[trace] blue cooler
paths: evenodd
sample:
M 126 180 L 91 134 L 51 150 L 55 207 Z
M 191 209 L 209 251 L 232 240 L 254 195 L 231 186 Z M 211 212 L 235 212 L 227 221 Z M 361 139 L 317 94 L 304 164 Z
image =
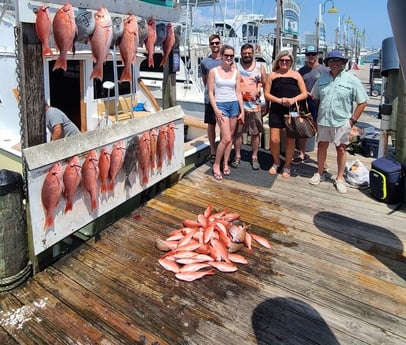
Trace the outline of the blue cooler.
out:
M 378 200 L 389 204 L 393 204 L 401 202 L 403 198 L 404 188 L 404 170 L 401 163 L 385 157 L 382 157 L 372 162 L 370 172 L 370 186 L 371 194 Z

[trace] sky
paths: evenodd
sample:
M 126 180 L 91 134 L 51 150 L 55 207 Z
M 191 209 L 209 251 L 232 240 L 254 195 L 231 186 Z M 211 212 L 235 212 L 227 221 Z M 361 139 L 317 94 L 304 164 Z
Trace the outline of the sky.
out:
M 301 7 L 301 15 L 299 25 L 300 34 L 299 39 L 304 42 L 305 33 L 314 33 L 315 29 L 315 21 L 318 16 L 319 10 L 319 6 L 325 4 L 326 13 L 323 16 L 323 20 L 326 25 L 326 39 L 329 44 L 335 42 L 335 31 L 337 27 L 339 17 L 346 19 L 349 15 L 353 23 L 361 33 L 365 28 L 365 47 L 379 49 L 382 45 L 382 41 L 387 38 L 393 36 L 391 27 L 387 11 L 387 0 L 319 0 L 296 0 L 297 4 Z M 219 20 L 221 11 L 228 18 L 232 18 L 235 14 L 248 13 L 259 13 L 267 17 L 275 17 L 276 0 L 220 0 L 221 8 L 220 12 L 218 4 L 216 10 L 217 16 L 215 17 Z M 210 7 L 203 7 L 198 10 L 194 18 L 194 25 L 199 26 L 210 23 L 213 19 L 212 10 Z M 274 25 L 267 25 L 262 28 L 261 33 L 267 33 L 274 31 Z M 332 1 L 339 12 L 338 14 L 328 14 L 327 10 L 331 7 Z M 194 0 L 189 1 L 194 4 Z

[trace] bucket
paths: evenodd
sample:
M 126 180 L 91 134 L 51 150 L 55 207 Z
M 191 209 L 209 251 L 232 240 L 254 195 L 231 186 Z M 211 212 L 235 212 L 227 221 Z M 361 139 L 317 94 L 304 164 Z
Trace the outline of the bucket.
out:
M 28 262 L 28 252 L 26 230 L 26 224 L 23 207 L 23 183 L 21 174 L 13 171 L 2 169 L 0 172 L 0 291 L 8 291 L 21 284 L 31 274 L 31 266 Z

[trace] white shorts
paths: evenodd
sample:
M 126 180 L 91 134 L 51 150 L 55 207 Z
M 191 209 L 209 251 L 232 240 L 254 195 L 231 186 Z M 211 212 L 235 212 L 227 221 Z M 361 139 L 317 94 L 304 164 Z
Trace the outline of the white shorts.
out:
M 323 141 L 325 142 L 334 143 L 337 147 L 343 144 L 347 145 L 350 143 L 349 136 L 350 138 L 351 128 L 350 121 L 347 121 L 343 126 L 337 127 L 330 127 L 326 126 L 318 125 L 317 136 L 317 142 Z

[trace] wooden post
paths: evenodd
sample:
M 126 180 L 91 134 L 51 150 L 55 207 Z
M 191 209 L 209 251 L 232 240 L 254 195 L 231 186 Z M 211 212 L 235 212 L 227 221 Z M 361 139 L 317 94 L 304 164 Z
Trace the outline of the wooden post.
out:
M 44 76 L 41 46 L 36 34 L 34 24 L 22 23 L 20 27 L 19 37 L 18 56 L 20 67 L 20 92 L 21 112 L 23 128 L 23 147 L 25 148 L 46 142 L 45 117 L 44 95 L 43 80 Z
M 163 96 L 162 103 L 163 109 L 165 109 L 176 106 L 176 72 L 171 74 L 170 70 L 169 63 L 172 59 L 168 59 L 168 61 L 163 68 L 163 73 L 162 92 Z

